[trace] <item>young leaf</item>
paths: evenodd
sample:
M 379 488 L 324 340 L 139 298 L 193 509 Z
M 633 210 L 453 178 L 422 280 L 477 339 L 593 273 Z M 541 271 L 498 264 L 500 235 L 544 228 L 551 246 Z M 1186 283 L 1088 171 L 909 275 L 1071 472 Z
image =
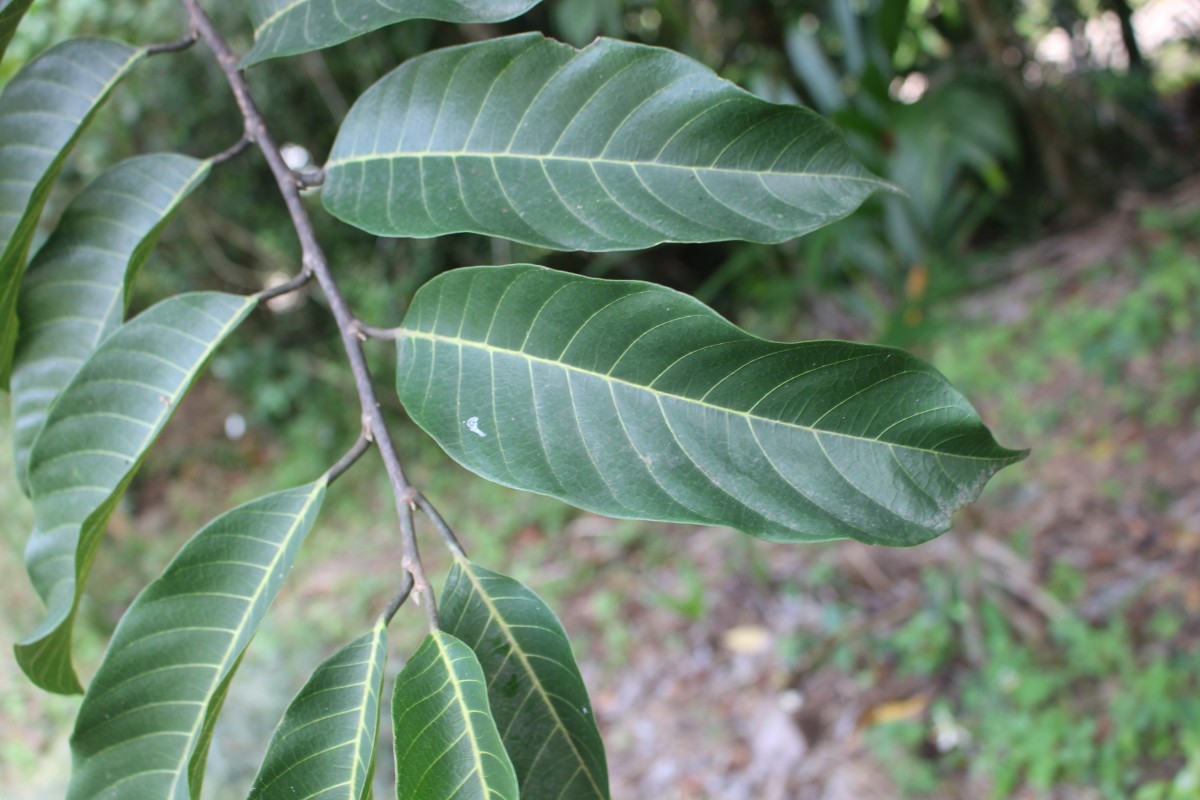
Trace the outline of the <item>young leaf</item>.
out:
M 855 161 L 842 137 L 830 124 L 805 108 L 770 104 L 717 77 L 703 65 L 672 51 L 602 38 L 579 51 L 532 33 L 437 51 L 412 59 L 374 85 L 358 100 L 341 128 L 326 168 L 325 206 L 342 219 L 378 235 L 428 237 L 466 230 L 551 248 L 602 251 L 648 247 L 664 241 L 699 242 L 736 239 L 775 243 L 796 237 L 851 213 L 867 196 L 886 186 Z
M 398 798 L 410 800 L 518 800 L 517 779 L 489 708 L 484 675 L 476 656 L 463 642 L 443 631 L 430 633 L 396 679 L 392 706 Z
M 66 157 L 82 131 L 117 82 L 144 56 L 145 50 L 102 39 L 74 39 L 52 47 L 22 69 L 5 88 L 0 98 L 0 172 L 5 178 L 0 184 L 0 388 L 7 388 L 18 330 L 17 298 L 31 241 L 46 199 Z
M 122 618 L 99 670 L 84 697 L 72 736 L 73 770 L 67 797 L 82 800 L 120 800 L 124 798 L 198 798 L 211 730 L 238 662 L 292 567 L 295 556 L 313 524 L 324 497 L 326 482 L 323 478 L 313 484 L 265 496 L 227 512 L 207 525 L 185 546 L 157 580 L 147 586 Z
M 1 0 L 0 5 L 0 57 L 3 57 L 22 18 L 32 4 L 33 0 Z
M 372 630 L 344 647 L 320 665 L 291 704 L 271 739 L 266 756 L 250 793 L 250 800 L 291 800 L 299 796 L 339 798 L 358 800 L 369 796 L 386 654 L 386 624 L 381 617 Z
M 242 61 L 244 67 L 273 58 L 307 52 L 333 46 L 365 33 L 402 21 L 421 18 L 457 23 L 495 23 L 518 16 L 538 4 L 541 0 L 250 0 L 249 11 L 255 27 L 255 45 Z
M 966 400 L 933 368 L 907 353 L 887 347 L 830 341 L 789 344 L 764 341 L 742 331 L 693 298 L 652 284 L 592 279 L 527 265 L 459 269 L 442 274 L 420 289 L 405 317 L 398 345 L 398 393 L 408 413 L 456 460 L 480 475 L 505 485 L 540 492 L 610 516 L 729 526 L 768 540 L 789 541 L 849 538 L 884 545 L 915 545 L 949 528 L 952 512 L 975 498 L 990 475 L 1025 455 L 999 446 Z
M 607 800 L 609 794 L 606 758 L 585 686 L 564 631 L 553 611 L 530 589 L 512 579 L 461 560 L 453 566 L 440 602 L 440 618 L 443 629 L 468 644 L 479 659 L 487 682 L 490 705 L 505 746 L 516 770 L 522 800 Z
M 127 302 L 126 289 L 149 255 L 170 214 L 209 173 L 210 163 L 182 156 L 163 154 L 130 159 L 106 171 L 83 191 L 68 208 L 53 235 L 33 258 L 19 297 L 19 317 L 26 321 L 18 341 L 11 382 L 14 424 L 14 459 L 18 480 L 28 495 L 27 467 L 30 448 L 44 421 L 49 406 L 103 339 L 122 322 Z
M 30 455 L 29 476 L 34 512 L 34 530 L 26 548 L 26 563 L 33 585 L 48 608 L 46 619 L 32 634 L 14 647 L 19 664 L 34 683 L 52 692 L 73 693 L 81 691 L 71 663 L 71 629 L 82 588 L 101 541 L 108 518 L 148 450 L 214 350 L 256 304 L 256 299 L 212 292 L 200 292 L 173 297 L 154 306 L 113 332 L 86 362 L 52 408 Z

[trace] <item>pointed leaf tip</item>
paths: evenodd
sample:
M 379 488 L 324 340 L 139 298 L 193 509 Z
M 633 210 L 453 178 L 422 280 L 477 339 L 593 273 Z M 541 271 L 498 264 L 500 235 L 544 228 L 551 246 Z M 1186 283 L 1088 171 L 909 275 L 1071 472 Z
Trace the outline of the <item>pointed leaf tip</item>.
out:
M 534 33 L 431 52 L 406 62 L 360 97 L 341 128 L 327 164 L 323 202 L 335 216 L 378 235 L 424 237 L 469 231 L 556 249 L 602 251 L 642 248 L 665 242 L 703 242 L 734 239 L 776 243 L 802 235 L 853 212 L 871 193 L 887 186 L 857 163 L 838 130 L 806 108 L 770 104 L 721 79 L 701 64 L 670 50 L 602 38 L 580 51 Z
M 398 345 L 397 390 L 407 411 L 457 462 L 498 483 L 550 495 L 608 516 L 728 526 L 768 540 L 791 541 L 849 538 L 884 545 L 916 545 L 949 528 L 952 512 L 975 498 L 990 475 L 1024 455 L 999 446 L 971 406 L 932 366 L 894 348 L 835 341 L 780 343 L 764 341 L 736 328 L 694 298 L 652 284 L 581 277 L 530 265 L 454 269 L 421 287 L 406 315 Z

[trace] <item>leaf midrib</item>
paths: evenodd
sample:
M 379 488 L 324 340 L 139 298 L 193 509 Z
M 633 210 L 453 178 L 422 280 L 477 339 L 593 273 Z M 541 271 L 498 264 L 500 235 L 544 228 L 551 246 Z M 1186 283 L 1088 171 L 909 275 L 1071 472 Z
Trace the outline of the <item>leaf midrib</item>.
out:
M 556 726 L 563 736 L 582 768 L 597 797 L 603 798 L 607 796 L 598 785 L 589 764 L 580 752 L 545 688 L 530 664 L 521 645 L 513 634 L 511 628 L 471 568 L 471 563 L 460 558 L 457 565 L 467 577 L 495 621 L 511 644 L 513 649 L 541 698 L 553 717 Z
M 304 525 L 307 516 L 319 497 L 323 495 L 326 480 L 322 479 L 309 486 L 309 493 L 302 507 L 293 517 L 293 521 L 286 534 L 278 540 L 278 546 L 254 593 L 242 598 L 248 601 L 240 621 L 230 636 L 230 642 L 220 660 L 212 666 L 217 668 L 216 676 L 220 678 L 213 683 L 213 688 L 206 693 L 205 708 L 211 702 L 215 688 L 228 676 L 222 673 L 233 660 L 235 646 L 241 633 L 246 629 L 248 619 L 252 616 L 255 605 L 269 584 L 276 568 L 288 551 L 287 544 Z M 178 776 L 187 772 L 189 764 L 194 754 L 197 734 L 203 727 L 206 714 L 199 714 L 187 736 L 189 744 L 181 760 L 172 774 Z
M 592 166 L 598 164 L 634 167 L 654 167 L 691 172 L 708 172 L 744 175 L 815 179 L 827 179 L 881 185 L 885 182 L 871 176 L 857 176 L 831 173 L 775 171 L 767 169 L 739 169 L 709 165 L 691 165 L 647 160 L 639 161 L 598 157 L 527 153 L 472 151 L 414 151 L 374 153 L 332 160 L 325 165 L 327 171 L 341 166 L 376 161 L 396 161 L 417 158 L 464 158 L 529 160 L 543 162 L 583 163 Z
M 455 666 L 455 660 L 451 656 L 446 643 L 440 635 L 435 635 L 433 639 L 439 651 L 439 658 L 445 666 L 449 683 L 455 696 L 455 701 L 462 715 L 467 738 L 469 742 L 475 767 L 474 772 L 478 774 L 481 787 L 485 789 L 490 797 L 492 793 L 490 779 L 484 765 L 483 756 L 484 752 L 479 745 L 478 734 L 472 715 L 472 707 L 468 701 L 463 685 L 464 681 Z
M 448 344 L 462 348 L 471 347 L 487 353 L 514 356 L 530 362 L 547 365 L 584 376 L 596 378 L 610 384 L 622 385 L 654 396 L 687 403 L 703 408 L 789 428 L 810 433 L 817 437 L 821 435 L 834 436 L 865 443 L 944 457 L 960 458 L 981 461 L 1003 461 L 1003 457 L 980 456 L 947 452 L 825 429 L 793 422 L 789 422 L 729 408 L 698 399 L 667 392 L 560 361 L 532 355 L 524 351 L 498 347 L 482 342 L 401 327 L 402 337 L 410 337 Z

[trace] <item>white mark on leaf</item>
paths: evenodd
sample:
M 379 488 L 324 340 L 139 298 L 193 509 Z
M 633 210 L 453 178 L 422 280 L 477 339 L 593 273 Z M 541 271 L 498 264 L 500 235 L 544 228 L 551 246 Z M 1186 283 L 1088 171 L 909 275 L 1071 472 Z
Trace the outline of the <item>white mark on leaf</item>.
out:
M 482 438 L 486 438 L 487 434 L 480 429 L 479 424 L 479 417 L 475 416 L 468 419 L 465 424 L 470 432 L 474 433 Z

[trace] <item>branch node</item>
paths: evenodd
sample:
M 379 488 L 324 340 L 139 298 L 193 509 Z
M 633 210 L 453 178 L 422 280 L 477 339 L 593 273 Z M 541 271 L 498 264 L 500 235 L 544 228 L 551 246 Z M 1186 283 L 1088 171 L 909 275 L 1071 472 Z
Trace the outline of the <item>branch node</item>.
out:
M 400 338 L 402 331 L 400 328 L 382 328 L 369 325 L 356 318 L 352 324 L 352 328 L 361 341 L 369 339 L 384 341 L 394 341 Z
M 415 511 L 420 494 L 414 487 L 408 486 L 398 495 L 397 500 L 402 503 L 406 504 L 411 510 Z
M 325 181 L 325 172 L 323 168 L 317 167 L 307 167 L 297 170 L 293 170 L 293 179 L 298 188 L 302 190 L 307 190 L 319 187 L 323 185 Z

